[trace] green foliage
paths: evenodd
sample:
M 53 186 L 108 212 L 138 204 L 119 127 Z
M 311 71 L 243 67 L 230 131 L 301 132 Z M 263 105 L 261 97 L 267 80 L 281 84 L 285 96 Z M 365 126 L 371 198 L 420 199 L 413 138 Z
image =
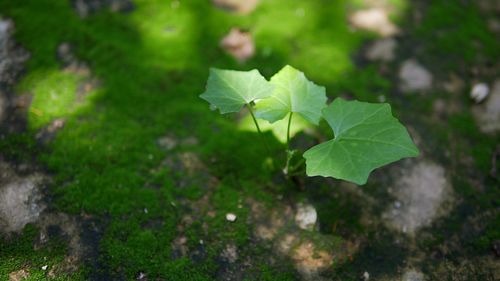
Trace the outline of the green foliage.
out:
M 405 128 L 392 116 L 390 106 L 386 104 L 373 104 L 354 101 L 347 101 L 337 98 L 329 107 L 323 110 L 323 116 L 335 133 L 335 138 L 312 148 L 303 154 L 306 159 L 307 171 L 308 176 L 329 176 L 354 182 L 358 184 L 365 184 L 370 173 L 374 169 L 406 157 L 414 157 L 418 155 L 418 150 L 412 141 Z
M 303 156 L 306 160 L 306 172 L 308 176 L 320 176 L 337 178 L 353 182 L 360 185 L 365 184 L 370 173 L 374 169 L 406 157 L 414 157 L 418 155 L 419 151 L 412 141 L 406 129 L 392 116 L 390 106 L 386 104 L 373 104 L 356 101 L 345 101 L 338 98 L 326 108 L 326 99 L 325 88 L 317 85 L 307 79 L 303 73 L 290 66 L 286 66 L 271 78 L 270 82 L 260 81 L 254 95 L 249 94 L 254 87 L 254 78 L 258 71 L 243 72 L 216 70 L 212 69 L 207 84 L 207 91 L 200 96 L 221 109 L 221 113 L 232 112 L 247 104 L 253 118 L 253 110 L 249 105 L 258 98 L 262 98 L 256 105 L 256 117 L 272 122 L 283 120 L 288 115 L 288 123 L 286 135 L 288 146 L 293 112 L 312 123 L 317 125 L 323 116 L 334 131 L 335 138 L 312 148 L 305 152 Z M 287 176 L 300 168 L 302 161 L 291 167 L 291 162 L 298 153 L 288 147 L 286 152 L 287 158 L 285 172 Z M 274 89 L 271 94 L 262 91 Z M 246 77 L 252 77 L 247 85 Z M 260 132 L 258 123 L 254 118 L 255 124 Z M 266 86 L 266 83 L 275 86 Z
M 271 78 L 270 84 L 275 85 L 275 89 L 270 97 L 259 102 L 256 106 L 256 117 L 264 119 L 272 123 L 283 119 L 290 113 L 297 113 L 305 119 L 314 124 L 318 125 L 321 118 L 321 109 L 326 106 L 326 99 L 325 88 L 317 85 L 307 79 L 303 73 L 290 66 L 287 65 Z
M 233 112 L 238 112 L 245 104 L 249 104 L 258 99 L 268 98 L 273 88 L 257 70 L 246 71 L 220 70 L 222 69 L 211 68 L 207 89 L 200 97 L 206 100 L 214 106 L 219 109 L 222 114 Z

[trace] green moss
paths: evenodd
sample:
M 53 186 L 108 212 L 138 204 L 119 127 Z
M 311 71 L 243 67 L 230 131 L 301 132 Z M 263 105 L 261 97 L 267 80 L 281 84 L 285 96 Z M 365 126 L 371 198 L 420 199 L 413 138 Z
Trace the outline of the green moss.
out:
M 459 144 L 464 154 L 470 155 L 474 158 L 477 169 L 488 175 L 492 167 L 491 158 L 496 148 L 497 142 L 494 136 L 488 136 L 480 132 L 477 125 L 470 112 L 464 112 L 464 113 L 452 115 L 449 119 L 449 124 L 453 131 L 467 141 L 465 144 Z
M 370 65 L 365 68 L 357 69 L 344 73 L 330 86 L 327 88 L 328 92 L 333 93 L 332 97 L 338 96 L 341 94 L 353 96 L 356 99 L 366 102 L 379 102 L 379 97 L 382 96 L 386 97 L 389 92 L 391 86 L 390 82 L 379 73 L 375 65 Z
M 13 158 L 30 159 L 36 154 L 40 163 L 48 168 L 55 179 L 49 190 L 58 211 L 110 217 L 110 221 L 100 245 L 100 259 L 108 276 L 130 279 L 145 271 L 149 278 L 163 277 L 169 280 L 212 280 L 221 266 L 214 261 L 227 243 L 235 243 L 243 254 L 269 256 L 270 249 L 252 251 L 251 225 L 246 224 L 250 213 L 245 201 L 250 197 L 271 207 L 277 195 L 285 194 L 294 200 L 309 196 L 295 192 L 275 178 L 285 159 L 280 153 L 284 146 L 270 133 L 265 133 L 264 140 L 269 144 L 271 152 L 267 151 L 262 137 L 251 131 L 242 132 L 237 124 L 237 116 L 223 116 L 209 110 L 207 104 L 197 97 L 203 92 L 209 67 L 244 69 L 258 68 L 267 78 L 287 63 L 302 69 L 311 80 L 326 85 L 331 98 L 347 94 L 364 101 L 376 102 L 379 95 L 387 95 L 391 86 L 374 65 L 356 69 L 351 56 L 366 38 L 373 38 L 373 34 L 351 31 L 346 24 L 347 10 L 352 3 L 346 0 L 328 1 L 262 1 L 255 12 L 247 16 L 231 14 L 213 7 L 209 0 L 180 1 L 176 10 L 165 0 L 135 0 L 136 11 L 125 15 L 103 11 L 86 19 L 79 19 L 68 1 L 36 0 L 14 1 L 0 0 L 0 9 L 4 16 L 12 17 L 16 24 L 16 40 L 31 52 L 27 75 L 16 90 L 32 92 L 35 97 L 28 117 L 30 132 L 0 140 L 0 150 Z M 190 249 L 198 248 L 200 239 L 205 241 L 206 257 L 197 263 L 188 258 L 173 258 L 171 243 L 178 235 L 176 227 L 185 210 L 173 206 L 179 197 L 194 200 L 202 198 L 207 189 L 200 184 L 181 189 L 175 185 L 174 172 L 161 168 L 163 160 L 184 149 L 162 151 L 157 145 L 156 140 L 165 134 L 198 138 L 199 145 L 186 149 L 198 154 L 220 185 L 215 188 L 210 203 L 216 213 L 215 217 L 202 217 L 184 230 Z M 431 5 L 417 36 L 437 45 L 428 50 L 454 61 L 463 55 L 469 63 L 480 53 L 490 58 L 498 58 L 498 46 L 475 9 L 459 9 L 463 4 L 438 1 Z M 339 201 L 323 190 L 315 199 L 324 232 L 329 233 L 333 244 L 339 241 L 334 235 L 365 234 L 360 222 L 361 206 L 348 196 Z M 61 249 L 32 250 L 30 242 L 36 233 L 29 233 L 16 243 L 0 241 L 0 278 L 24 265 L 33 267 L 34 278 L 44 278 L 39 268 L 45 263 L 56 264 L 64 255 Z M 93 75 L 102 85 L 80 105 L 74 93 L 83 77 L 64 72 L 56 57 L 57 45 L 68 41 L 74 48 L 78 59 L 88 64 Z M 449 125 L 471 143 L 470 151 L 481 171 L 487 171 L 494 140 L 478 133 L 470 116 L 454 116 Z M 244 64 L 237 63 L 219 48 L 219 39 L 235 26 L 251 30 L 256 46 L 256 56 Z M 376 269 L 374 259 L 391 247 L 390 242 L 383 241 L 362 251 L 356 264 L 339 266 L 342 277 L 359 279 L 358 269 L 367 265 Z M 289 263 L 268 266 L 261 260 L 255 264 L 257 280 L 297 280 Z M 57 133 L 56 139 L 40 151 L 32 138 L 38 129 L 59 117 L 66 118 L 65 128 Z M 412 110 L 428 114 L 431 110 L 432 98 L 408 97 Z M 388 258 L 381 274 L 391 270 L 405 257 L 404 249 L 397 249 Z M 479 243 L 487 244 L 498 233 L 490 226 Z M 481 195 L 477 201 L 487 208 L 498 203 Z M 397 11 L 405 9 L 406 1 L 392 0 Z M 239 217 L 235 223 L 227 222 L 224 215 L 231 212 Z M 449 36 L 435 36 L 437 32 L 452 30 Z M 324 123 L 320 131 L 331 135 L 331 130 Z M 462 188 L 463 194 L 474 195 L 473 189 Z M 491 187 L 487 196 L 496 195 Z M 269 164 L 268 158 L 274 159 L 274 167 Z M 330 244 L 325 249 L 336 247 Z
M 34 244 L 38 236 L 38 230 L 31 225 L 27 225 L 21 234 L 9 238 L 0 236 L 0 280 L 9 280 L 9 273 L 21 270 L 29 271 L 29 278 L 25 280 L 45 280 L 49 271 L 59 265 L 64 259 L 66 252 L 63 241 L 56 239 L 52 239 L 45 245 L 36 250 L 34 248 Z M 50 280 L 68 280 L 69 277 L 72 280 L 84 280 L 81 272 L 76 272 L 72 274 L 63 273 Z M 46 271 L 41 268 L 47 266 Z
M 441 67 L 450 68 L 457 67 L 460 62 L 472 63 L 474 60 L 483 62 L 488 61 L 494 61 L 500 57 L 500 46 L 496 36 L 488 29 L 485 18 L 478 10 L 475 2 L 440 0 L 430 2 L 421 25 L 416 30 L 416 34 L 423 42 L 428 42 L 425 46 L 426 52 L 439 59 L 442 63 Z
M 209 231 L 213 238 L 219 239 L 223 241 L 233 241 L 238 246 L 244 245 L 250 238 L 250 226 L 246 223 L 249 212 L 248 208 L 243 205 L 243 197 L 241 192 L 235 187 L 224 184 L 220 185 L 212 196 L 212 205 L 216 213 L 215 217 L 207 220 L 210 228 Z M 226 219 L 226 214 L 231 213 L 237 215 L 237 220 L 230 224 Z
M 34 73 L 25 78 L 24 83 L 19 87 L 18 91 L 22 92 L 27 91 L 33 93 L 33 99 L 30 107 L 30 111 L 28 123 L 31 128 L 37 129 L 47 124 L 52 120 L 59 117 L 63 117 L 73 113 L 79 103 L 77 103 L 77 98 L 76 94 L 78 90 L 78 84 L 82 82 L 82 78 L 75 74 L 61 72 L 57 69 L 52 71 L 45 71 L 41 73 Z
M 18 160 L 22 160 L 27 161 L 31 160 L 37 151 L 37 147 L 36 142 L 33 135 L 28 133 L 18 134 L 9 135 L 4 138 L 0 138 L 0 150 L 5 157 Z

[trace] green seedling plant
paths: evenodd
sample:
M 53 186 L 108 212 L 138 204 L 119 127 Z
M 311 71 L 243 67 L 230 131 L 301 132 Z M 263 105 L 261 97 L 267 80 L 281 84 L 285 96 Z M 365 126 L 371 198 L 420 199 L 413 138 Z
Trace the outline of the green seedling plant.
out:
M 304 73 L 290 66 L 285 66 L 268 81 L 257 70 L 239 71 L 211 68 L 205 92 L 199 96 L 208 102 L 222 114 L 237 112 L 246 106 L 260 135 L 262 133 L 257 119 L 264 119 L 272 124 L 287 117 L 286 148 L 286 161 L 284 172 L 287 177 L 297 174 L 297 168 L 305 162 L 307 176 L 316 176 L 331 177 L 348 181 L 361 185 L 365 184 L 370 173 L 375 169 L 403 158 L 418 156 L 419 152 L 405 127 L 392 115 L 390 105 L 385 103 L 378 104 L 355 101 L 347 101 L 338 97 L 327 106 L 326 88 L 317 85 L 307 79 Z M 291 160 L 301 153 L 290 148 L 290 127 L 296 114 L 316 126 L 324 118 L 333 131 L 335 138 L 314 146 L 303 153 L 301 160 L 292 165 Z

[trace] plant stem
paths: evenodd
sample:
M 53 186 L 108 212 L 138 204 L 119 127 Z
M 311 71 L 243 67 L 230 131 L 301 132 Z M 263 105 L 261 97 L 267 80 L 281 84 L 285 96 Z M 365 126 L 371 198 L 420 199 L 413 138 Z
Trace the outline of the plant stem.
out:
M 294 151 L 291 151 L 290 148 L 290 131 L 292 116 L 293 112 L 290 112 L 289 118 L 288 121 L 286 137 L 287 137 L 287 147 L 286 152 L 287 158 L 285 167 L 284 171 L 287 178 L 289 178 L 290 170 L 290 162 L 293 157 L 294 153 Z
M 259 134 L 263 140 L 265 146 L 267 150 L 269 156 L 271 156 L 271 151 L 266 141 L 265 140 L 264 136 L 259 126 L 250 104 L 246 104 L 247 107 L 251 115 L 255 125 Z
M 288 123 L 287 130 L 287 150 L 290 150 L 290 130 L 292 118 L 293 112 L 290 112 Z
M 262 135 L 262 133 L 259 126 L 252 109 L 250 105 L 248 104 L 246 104 L 247 107 L 250 113 L 255 125 L 257 129 L 258 133 Z

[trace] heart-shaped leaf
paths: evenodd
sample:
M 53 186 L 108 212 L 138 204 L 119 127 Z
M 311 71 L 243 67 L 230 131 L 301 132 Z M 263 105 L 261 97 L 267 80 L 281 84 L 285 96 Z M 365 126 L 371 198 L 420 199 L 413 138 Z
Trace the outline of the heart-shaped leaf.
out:
M 307 151 L 303 155 L 306 160 L 306 171 L 308 176 L 319 176 L 332 177 L 353 182 L 360 185 L 365 184 L 369 175 L 374 169 L 406 157 L 413 157 L 418 156 L 419 152 L 405 128 L 397 119 L 392 116 L 391 109 L 388 104 L 374 104 L 355 101 L 348 101 L 338 98 L 323 111 L 323 116 L 333 130 L 335 135 L 334 139 L 313 147 Z
M 219 109 L 222 114 L 233 112 L 238 112 L 245 104 L 249 104 L 255 100 L 269 97 L 272 93 L 274 87 L 260 74 L 258 70 L 242 71 L 227 70 L 212 68 L 211 67 L 206 90 L 200 97 Z
M 321 111 L 326 105 L 326 99 L 325 88 L 317 85 L 307 79 L 303 73 L 292 67 L 287 65 L 270 79 L 270 83 L 276 86 L 271 97 L 258 102 L 256 106 L 256 116 L 273 123 L 286 117 L 291 112 L 296 113 L 308 121 L 317 125 L 321 117 Z

